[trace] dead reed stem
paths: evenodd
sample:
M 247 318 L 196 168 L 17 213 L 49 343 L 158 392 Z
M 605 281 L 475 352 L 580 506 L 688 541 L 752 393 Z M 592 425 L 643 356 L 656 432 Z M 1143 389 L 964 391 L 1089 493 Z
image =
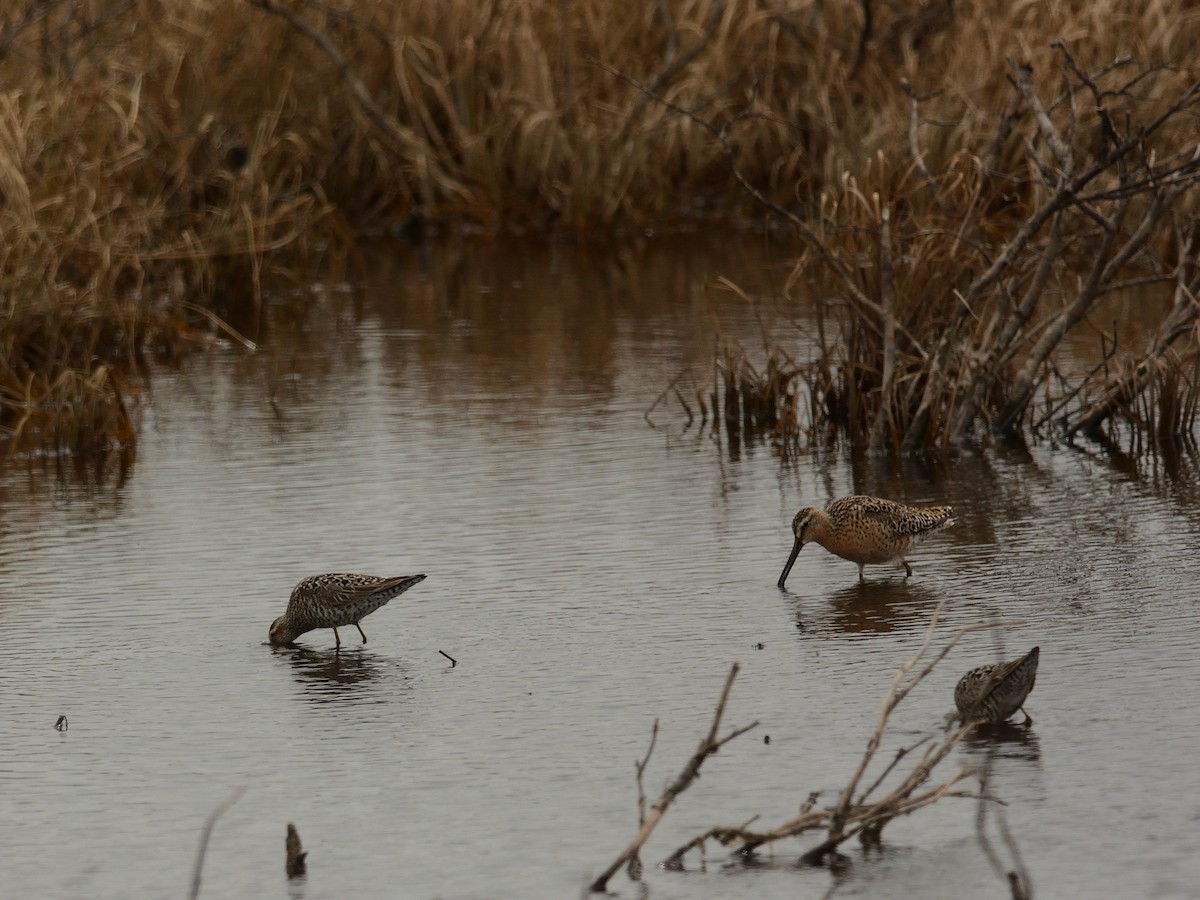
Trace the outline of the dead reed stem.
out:
M 870 439 L 870 448 L 873 453 L 880 453 L 884 448 L 885 436 L 894 434 L 896 430 L 892 417 L 890 399 L 893 395 L 896 363 L 896 335 L 894 269 L 891 253 L 890 207 L 884 205 L 880 217 L 879 256 L 881 309 L 883 318 L 883 353 L 879 403 L 876 411 Z
M 1095 435 L 1098 426 L 1144 391 L 1158 398 L 1146 414 L 1125 416 L 1136 427 L 1177 434 L 1198 390 L 1185 375 L 1196 354 L 1164 367 L 1168 350 L 1196 322 L 1199 285 L 1189 222 L 1200 177 L 1200 145 L 1179 126 L 1200 107 L 1200 81 L 1191 81 L 1150 100 L 1150 84 L 1178 84 L 1175 69 L 1151 66 L 1129 73 L 1127 59 L 1088 72 L 1063 41 L 1052 44 L 1066 75 L 1056 93 L 1037 83 L 1032 65 L 1008 60 L 1013 100 L 988 153 L 1004 171 L 985 171 L 967 154 L 939 172 L 927 165 L 919 140 L 920 96 L 908 86 L 911 173 L 896 181 L 884 156 L 861 178 L 847 174 L 838 193 L 826 196 L 819 225 L 806 223 L 757 190 L 739 170 L 725 128 L 667 100 L 661 101 L 676 114 L 703 122 L 724 151 L 733 177 L 752 197 L 792 226 L 805 243 L 792 283 L 831 276 L 840 293 L 845 343 L 830 344 L 820 315 L 816 318 L 821 355 L 797 371 L 813 388 L 814 435 L 835 427 L 873 452 L 918 450 L 966 443 L 982 425 L 989 433 L 1015 436 L 1034 423 L 1029 410 L 1042 388 L 1046 409 L 1065 408 L 1063 436 Z M 1096 372 L 1061 382 L 1062 394 L 1054 395 L 1047 380 L 1067 336 L 1106 298 L 1123 291 L 1162 289 L 1173 281 L 1177 298 L 1148 354 L 1090 407 L 1070 406 L 1071 397 L 1094 397 Z M 1007 183 L 1016 200 L 999 218 L 988 208 L 989 182 Z M 1163 272 L 1163 244 L 1174 240 L 1175 276 Z M 797 443 L 803 434 L 796 428 L 775 435 L 783 446 Z M 723 373 L 749 366 L 725 352 Z M 1078 95 L 1091 95 L 1095 110 L 1077 103 Z M 873 269 L 860 263 L 872 250 L 878 263 Z M 940 273 L 962 272 L 957 282 Z M 726 408 L 727 428 L 736 419 Z
M 1164 233 L 1193 214 L 1199 166 L 1191 123 L 1197 104 L 1186 29 L 1162 28 L 1161 10 L 1100 3 L 982 4 L 946 12 L 937 2 L 743 6 L 723 0 L 645 4 L 508 2 L 370 3 L 359 0 L 93 0 L 14 0 L 0 9 L 0 287 L 0 432 L 9 451 L 80 452 L 133 445 L 147 353 L 173 358 L 212 342 L 206 310 L 258 341 L 237 312 L 258 323 L 265 293 L 281 281 L 303 284 L 313 265 L 341 257 L 356 233 L 423 221 L 592 235 L 702 217 L 724 223 L 768 210 L 797 240 L 795 285 L 832 285 L 838 302 L 808 387 L 812 422 L 799 423 L 797 394 L 775 368 L 727 357 L 737 415 L 700 404 L 702 414 L 767 430 L 784 442 L 841 428 L 879 450 L 962 443 L 977 429 L 1019 431 L 1064 335 L 1115 290 L 1154 286 L 1165 265 Z M 1181 402 L 1165 407 L 1154 353 L 1125 387 L 1154 392 L 1164 420 L 1182 422 L 1190 356 L 1170 378 Z M 1094 410 L 1101 421 L 1140 404 L 1132 399 Z M 895 345 L 890 378 L 884 378 L 885 345 Z M 1148 66 L 1128 56 L 1128 46 L 1163 65 Z M 746 385 L 756 380 L 765 392 L 747 403 Z M 1027 55 L 1009 63 L 1002 54 L 1016 45 Z

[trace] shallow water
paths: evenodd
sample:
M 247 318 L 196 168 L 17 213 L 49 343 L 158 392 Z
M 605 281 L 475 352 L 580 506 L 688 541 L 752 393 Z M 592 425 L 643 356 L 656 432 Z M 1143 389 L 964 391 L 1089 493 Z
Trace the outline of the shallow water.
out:
M 976 801 L 951 798 L 890 825 L 877 852 L 846 844 L 849 867 L 837 875 L 795 863 L 817 837 L 783 842 L 751 862 L 733 864 L 717 845 L 679 874 L 654 865 L 712 824 L 783 822 L 813 790 L 830 802 L 855 768 L 895 669 L 918 647 L 936 606 L 945 601 L 938 646 L 958 627 L 998 615 L 1024 624 L 969 635 L 896 712 L 881 757 L 940 728 L 957 677 L 971 666 L 1041 645 L 1041 670 L 1028 706 L 1036 724 L 963 743 L 945 766 L 985 764 L 1037 897 L 1191 897 L 1200 877 L 1196 606 L 1190 587 L 1200 527 L 1195 461 L 1037 446 L 892 467 L 833 451 L 781 460 L 764 444 L 731 448 L 672 404 L 642 415 L 685 363 L 706 371 L 716 330 L 753 348 L 761 339 L 755 311 L 713 284 L 723 274 L 770 298 L 786 273 L 758 243 L 687 238 L 585 255 L 559 247 L 443 245 L 421 255 L 403 246 L 377 248 L 360 292 L 333 286 L 291 312 L 267 311 L 273 329 L 256 355 L 225 347 L 155 377 L 136 461 L 124 479 L 85 484 L 12 463 L 0 478 L 0 866 L 5 897 L 185 897 L 205 817 L 238 787 L 245 792 L 215 826 L 205 860 L 201 897 L 576 897 L 636 833 L 635 765 L 661 722 L 645 785 L 653 797 L 679 770 L 707 729 L 730 664 L 742 664 L 725 717 L 726 727 L 761 723 L 711 758 L 642 851 L 651 898 L 822 897 L 837 877 L 837 897 L 1007 897 L 976 836 Z M 806 547 L 782 592 L 774 586 L 791 544 L 788 525 L 796 508 L 855 491 L 957 506 L 959 524 L 913 553 L 914 576 L 876 567 L 860 585 L 853 565 Z M 297 650 L 266 647 L 266 629 L 301 576 L 339 569 L 430 578 L 365 621 L 366 646 L 350 628 L 337 654 L 329 631 L 306 634 Z M 310 852 L 308 878 L 287 883 L 282 874 L 285 825 L 291 821 Z M 610 886 L 625 897 L 644 895 L 620 872 Z

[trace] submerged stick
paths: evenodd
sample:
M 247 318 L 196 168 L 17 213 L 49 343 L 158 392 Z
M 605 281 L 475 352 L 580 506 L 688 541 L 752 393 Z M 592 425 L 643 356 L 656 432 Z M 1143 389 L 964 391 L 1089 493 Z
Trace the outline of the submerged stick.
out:
M 217 819 L 235 804 L 244 792 L 245 788 L 239 787 L 233 791 L 229 797 L 213 810 L 209 816 L 203 829 L 196 857 L 189 899 L 194 900 L 199 896 L 202 870 L 208 842 Z
M 690 786 L 707 757 L 715 753 L 725 744 L 758 725 L 757 721 L 729 733 L 726 737 L 718 739 L 717 735 L 731 688 L 740 667 L 734 662 L 728 675 L 708 734 L 700 743 L 697 749 L 676 778 L 666 788 L 652 806 L 633 841 L 621 853 L 589 886 L 589 892 L 605 892 L 608 881 L 623 864 L 637 857 L 641 848 L 676 797 Z

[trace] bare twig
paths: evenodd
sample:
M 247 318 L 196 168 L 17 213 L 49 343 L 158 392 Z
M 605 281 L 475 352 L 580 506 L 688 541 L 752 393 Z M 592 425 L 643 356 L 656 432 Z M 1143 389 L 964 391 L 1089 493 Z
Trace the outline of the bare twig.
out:
M 686 375 L 688 370 L 685 368 L 675 375 L 643 413 L 643 417 L 646 422 L 653 427 L 655 427 L 651 414 L 657 406 L 661 404 L 676 387 L 681 379 Z M 690 421 L 690 410 L 688 410 L 689 414 L 689 423 Z
M 713 4 L 702 35 L 687 52 L 680 56 L 676 55 L 677 36 L 665 5 L 660 3 L 658 9 L 669 29 L 668 50 L 663 67 L 654 78 L 631 109 L 615 141 L 616 146 L 624 145 L 650 100 L 656 97 L 657 91 L 676 74 L 688 65 L 707 49 L 711 40 L 722 20 L 725 12 L 725 2 L 718 2 Z
M 203 829 L 196 856 L 192 881 L 189 896 L 190 900 L 195 900 L 199 896 L 202 870 L 209 839 L 214 826 L 218 818 L 227 811 L 239 800 L 245 789 L 239 787 L 232 792 L 229 797 L 214 809 L 210 814 Z
M 610 879 L 623 864 L 637 856 L 641 848 L 677 796 L 689 787 L 698 774 L 704 761 L 719 750 L 723 745 L 757 726 L 758 722 L 733 730 L 723 738 L 717 738 L 725 707 L 740 665 L 734 662 L 728 675 L 708 733 L 677 777 L 669 784 L 652 806 L 637 835 L 631 843 L 590 885 L 590 892 L 604 892 Z
M 927 742 L 933 738 L 927 736 L 916 743 L 916 744 L 898 749 L 891 763 L 883 770 L 874 783 L 865 790 L 859 797 L 857 801 L 857 805 L 862 805 L 867 797 L 871 795 L 887 777 L 891 773 L 895 767 L 906 755 Z
M 909 102 L 908 136 L 909 150 L 915 165 L 927 184 L 934 184 L 934 178 L 927 166 L 920 145 L 919 136 L 920 114 L 920 99 L 915 90 L 907 78 L 902 78 L 901 83 Z
M 1200 275 L 1194 275 L 1189 283 L 1184 283 L 1185 269 L 1188 265 L 1191 236 L 1189 231 L 1188 239 L 1179 246 L 1183 252 L 1177 271 L 1178 281 L 1174 305 L 1161 324 L 1149 352 L 1122 378 L 1109 388 L 1103 397 L 1081 413 L 1066 429 L 1068 439 L 1081 432 L 1091 437 L 1097 434 L 1101 426 L 1119 407 L 1125 399 L 1133 397 L 1146 381 L 1155 364 L 1179 338 L 1192 331 L 1200 314 L 1200 302 L 1196 299 L 1200 290 Z
M 645 769 L 648 764 L 656 744 L 659 725 L 659 720 L 655 719 L 652 729 L 651 738 L 645 755 L 642 760 L 635 763 L 636 771 L 636 779 L 638 790 L 638 823 L 640 828 L 645 822 L 645 798 L 643 777 Z
M 659 722 L 657 718 L 653 724 L 651 738 L 645 756 L 639 761 L 635 761 L 636 779 L 638 794 L 638 822 L 639 830 L 645 823 L 645 807 L 646 801 L 644 789 L 644 771 L 649 762 L 656 744 Z M 631 880 L 637 881 L 641 879 L 642 866 L 639 853 L 635 852 L 628 860 L 627 873 Z
M 886 823 L 930 805 L 946 797 L 977 797 L 975 793 L 956 790 L 955 786 L 971 775 L 971 770 L 961 767 L 935 785 L 919 793 L 938 765 L 942 763 L 969 731 L 968 726 L 945 731 L 936 743 L 931 736 L 899 750 L 883 772 L 854 802 L 853 794 L 874 757 L 893 710 L 933 669 L 967 633 L 1017 623 L 1000 620 L 973 624 L 957 629 L 940 651 L 920 667 L 928 654 L 942 606 L 938 606 L 916 653 L 899 668 L 883 698 L 878 723 L 857 768 L 835 802 L 820 809 L 814 808 L 816 797 L 812 794 L 794 818 L 768 830 L 752 831 L 746 826 L 717 826 L 709 829 L 675 850 L 662 864 L 668 868 L 681 868 L 684 856 L 693 849 L 703 850 L 706 840 L 713 839 L 746 855 L 762 845 L 818 829 L 827 831 L 826 838 L 805 853 L 802 859 L 819 864 L 842 843 L 859 835 L 870 835 L 876 839 Z M 880 800 L 867 801 L 902 761 L 922 745 L 929 745 L 902 778 Z
M 883 354 L 880 393 L 870 440 L 870 452 L 878 454 L 884 450 L 884 441 L 895 433 L 895 426 L 892 419 L 893 387 L 896 357 L 895 274 L 891 251 L 891 208 L 885 204 L 881 211 L 879 240 L 880 296 L 883 319 Z
M 240 344 L 246 349 L 253 352 L 258 349 L 256 343 L 245 337 L 212 311 L 188 301 L 178 301 L 181 307 L 201 315 L 208 319 L 219 329 Z

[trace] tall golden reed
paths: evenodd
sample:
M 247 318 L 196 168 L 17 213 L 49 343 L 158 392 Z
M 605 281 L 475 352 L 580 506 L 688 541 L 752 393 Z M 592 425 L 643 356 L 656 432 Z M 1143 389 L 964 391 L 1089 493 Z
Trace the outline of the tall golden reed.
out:
M 881 159 L 889 161 L 893 189 L 906 185 L 909 117 L 904 81 L 929 98 L 922 113 L 938 125 L 924 133 L 925 162 L 934 171 L 947 171 L 963 153 L 982 158 L 1009 98 L 1005 57 L 1031 60 L 1040 80 L 1056 78 L 1050 39 L 1065 38 L 1088 66 L 1126 52 L 1145 60 L 1186 61 L 1190 47 L 1176 4 L 1102 2 L 830 2 L 563 0 L 11 0 L 0 13 L 0 431 L 8 447 L 85 451 L 133 442 L 141 359 L 147 351 L 177 354 L 204 334 L 208 322 L 196 309 L 232 312 L 260 303 L 264 284 L 282 276 L 301 280 L 305 255 L 343 246 L 360 229 L 385 227 L 412 214 L 485 226 L 609 235 L 651 220 L 707 218 L 719 221 L 762 211 L 731 180 L 730 164 L 773 201 L 806 215 L 818 210 L 821 191 Z M 1000 144 L 1011 164 L 1021 148 Z M 997 197 L 992 212 L 1003 216 L 1007 200 Z

